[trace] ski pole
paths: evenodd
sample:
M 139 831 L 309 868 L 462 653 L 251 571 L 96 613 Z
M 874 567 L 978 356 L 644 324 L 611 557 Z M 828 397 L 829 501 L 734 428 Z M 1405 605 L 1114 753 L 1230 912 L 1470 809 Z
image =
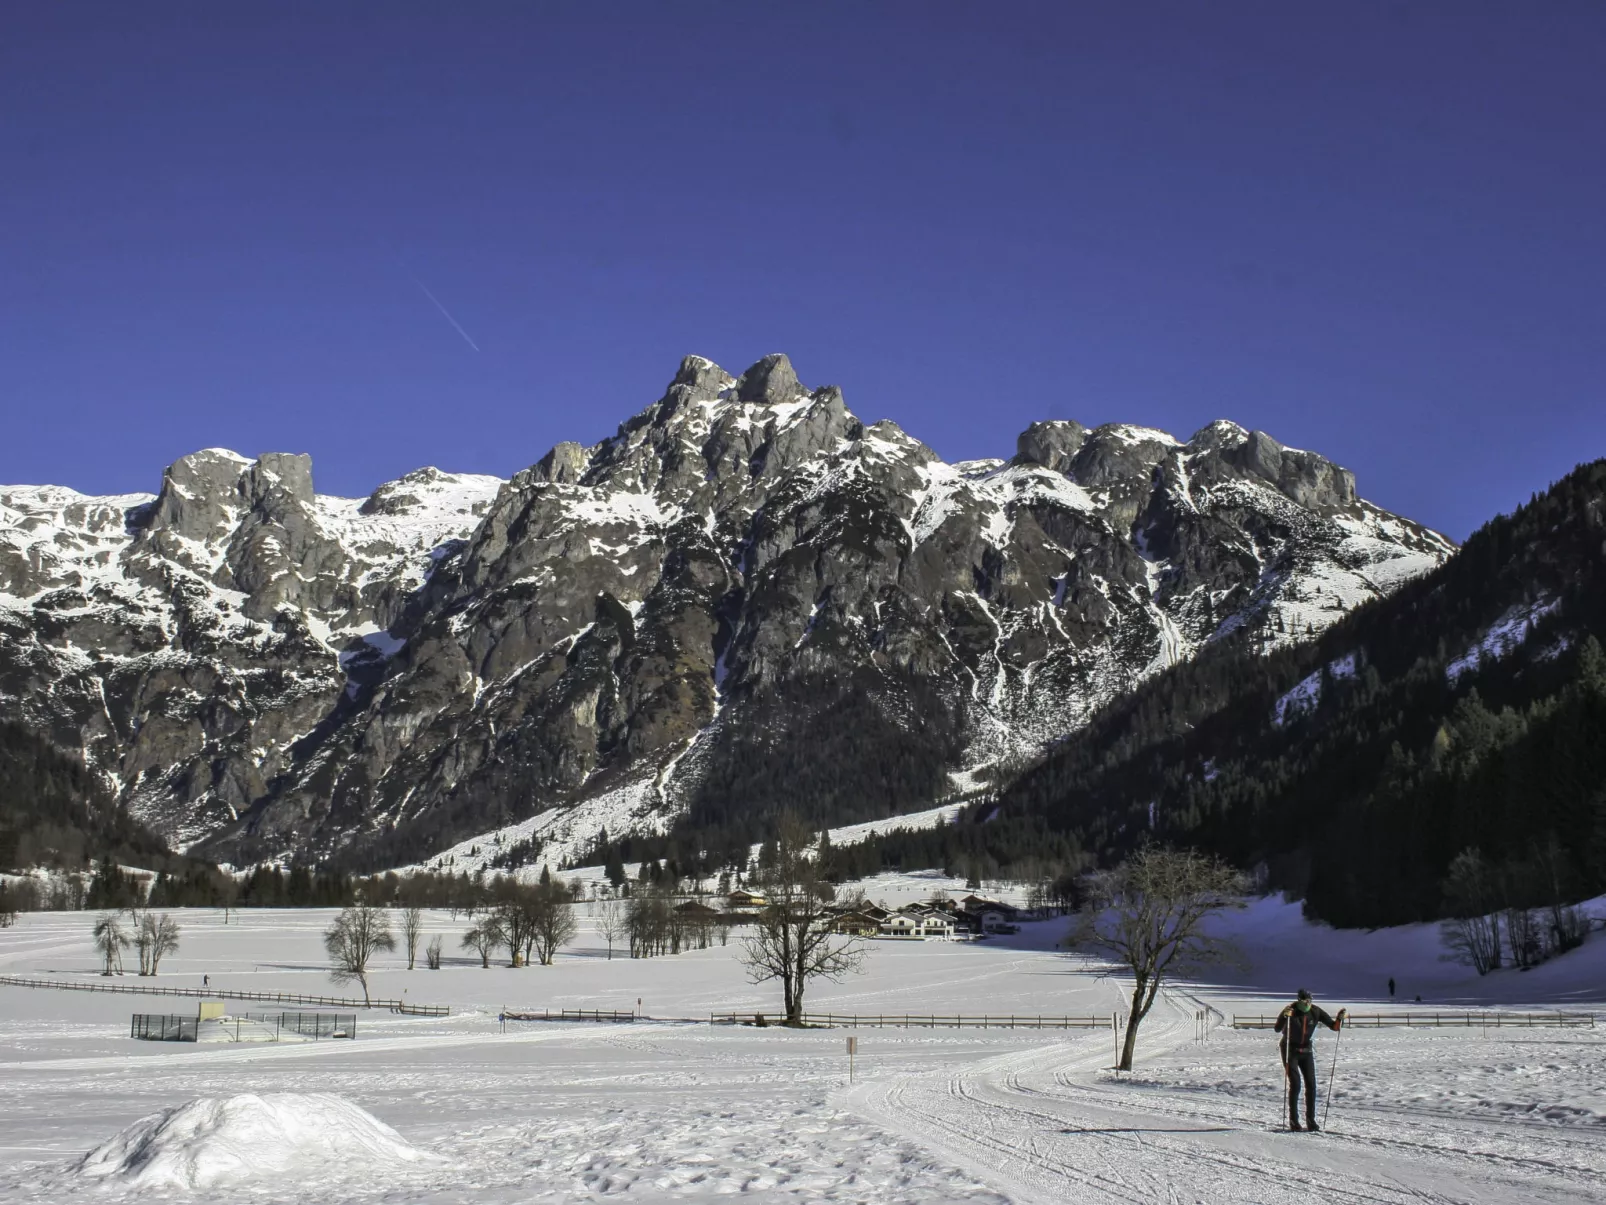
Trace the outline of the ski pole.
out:
M 1279 1128 L 1284 1125 L 1286 1119 L 1292 1116 L 1293 1104 L 1292 1094 L 1293 1088 L 1293 1071 L 1286 1050 L 1286 1038 L 1279 1041 L 1279 1060 L 1283 1067 L 1285 1075 L 1285 1091 L 1282 1116 L 1278 1119 Z
M 1326 1100 L 1324 1106 L 1322 1125 L 1325 1131 L 1332 1099 L 1333 1081 L 1336 1072 L 1336 1060 L 1342 1036 L 1342 1028 L 1341 1026 L 1334 1041 L 1334 1052 L 1331 1066 Z
M 1284 1125 L 1287 1118 L 1291 1117 L 1293 1108 L 1292 1097 L 1292 1074 L 1290 1066 L 1285 1060 L 1283 1064 L 1285 1073 L 1285 1094 L 1283 1114 L 1278 1121 L 1279 1126 Z

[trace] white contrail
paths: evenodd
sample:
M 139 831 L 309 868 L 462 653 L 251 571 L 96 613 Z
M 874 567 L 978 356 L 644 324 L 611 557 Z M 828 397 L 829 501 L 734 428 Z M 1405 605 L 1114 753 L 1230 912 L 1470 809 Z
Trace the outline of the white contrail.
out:
M 476 353 L 481 351 L 470 336 L 426 285 L 409 269 L 408 274 L 423 292 L 452 326 Z
M 435 295 L 413 271 L 397 249 L 386 240 L 382 240 L 403 270 L 412 280 L 472 349 L 478 354 L 481 350 L 472 338 Z

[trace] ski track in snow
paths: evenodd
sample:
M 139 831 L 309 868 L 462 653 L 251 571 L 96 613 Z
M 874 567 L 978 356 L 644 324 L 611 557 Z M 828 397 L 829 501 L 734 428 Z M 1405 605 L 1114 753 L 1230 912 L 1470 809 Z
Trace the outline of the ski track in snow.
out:
M 1511 1120 L 1471 1121 L 1464 1115 L 1343 1099 L 1328 1131 L 1320 1135 L 1292 1134 L 1284 1128 L 1275 1072 L 1266 1091 L 1250 1100 L 1230 1092 L 1200 1093 L 1140 1078 L 1160 1052 L 1172 1053 L 1193 1043 L 1193 1009 L 1167 991 L 1141 1030 L 1138 1079 L 1099 1072 L 1113 1062 L 1112 1035 L 1101 1030 L 1046 1050 L 1017 1051 L 955 1072 L 904 1076 L 858 1085 L 839 1097 L 848 1107 L 889 1130 L 938 1150 L 963 1170 L 1001 1188 L 1016 1202 L 1400 1202 L 1489 1200 L 1598 1201 L 1606 1190 L 1606 1144 L 1597 1133 L 1577 1136 L 1535 1126 L 1514 1134 Z M 1320 1067 L 1321 1099 L 1325 1101 L 1328 1068 Z M 1212 1010 L 1211 1023 L 1219 1028 L 1222 1015 Z

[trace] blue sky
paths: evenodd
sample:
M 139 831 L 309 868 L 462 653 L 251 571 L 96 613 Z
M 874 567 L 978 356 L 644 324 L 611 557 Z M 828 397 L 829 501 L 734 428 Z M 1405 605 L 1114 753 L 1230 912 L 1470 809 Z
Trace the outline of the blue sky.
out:
M 787 350 L 807 384 L 838 383 L 861 418 L 891 417 L 950 459 L 1011 454 L 1018 430 L 1039 417 L 1147 423 L 1183 435 L 1225 416 L 1354 468 L 1364 495 L 1460 537 L 1583 460 L 1606 454 L 1606 161 L 1606 4 L 1560 0 L 1543 4 L 721 4 L 10 4 L 0 25 L 0 482 L 54 482 L 93 492 L 155 489 L 162 465 L 199 446 L 311 452 L 319 490 L 355 495 L 421 464 L 508 475 L 563 438 L 594 441 L 660 394 L 681 354 L 705 354 L 735 371 L 769 351 Z

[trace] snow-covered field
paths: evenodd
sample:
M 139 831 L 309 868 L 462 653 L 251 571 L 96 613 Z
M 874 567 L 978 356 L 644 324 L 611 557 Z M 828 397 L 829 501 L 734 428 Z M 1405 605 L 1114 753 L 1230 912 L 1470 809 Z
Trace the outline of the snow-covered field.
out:
M 652 960 L 608 959 L 590 924 L 553 967 L 483 969 L 455 943 L 467 920 L 430 914 L 452 957 L 443 971 L 413 970 L 387 955 L 372 977 L 374 995 L 453 1005 L 442 1020 L 361 1013 L 357 1041 L 258 1046 L 150 1044 L 126 1037 L 132 1011 L 194 1012 L 194 1000 L 0 987 L 0 1200 L 471 1201 L 697 1200 L 732 1195 L 763 1201 L 943 1202 L 948 1201 L 1600 1201 L 1606 1198 L 1606 1030 L 1347 1030 L 1340 1043 L 1329 1133 L 1306 1136 L 1281 1132 L 1281 1075 L 1270 1034 L 1227 1027 L 1232 1013 L 1272 1012 L 1301 984 L 1332 1010 L 1378 1011 L 1393 974 L 1404 998 L 1442 1009 L 1485 1005 L 1606 1011 L 1606 933 L 1552 965 L 1480 979 L 1440 959 L 1432 928 L 1340 934 L 1304 923 L 1295 907 L 1267 899 L 1228 919 L 1246 954 L 1242 968 L 1170 991 L 1142 1029 L 1135 1074 L 1113 1075 L 1111 1031 L 861 1030 L 856 1082 L 850 1085 L 842 1032 L 708 1026 L 710 1010 L 776 1011 L 777 988 L 748 983 L 733 945 Z M 871 943 L 863 975 L 810 989 L 809 1007 L 844 1012 L 1108 1014 L 1118 1008 L 1120 982 L 1052 948 L 1063 924 L 1049 921 L 987 943 Z M 319 936 L 329 911 L 186 912 L 181 950 L 162 964 L 162 984 L 346 994 L 329 983 Z M 99 983 L 86 914 L 28 914 L 0 935 L 0 973 Z M 502 1007 L 637 1008 L 648 1018 L 627 1025 L 497 1023 Z M 1335 1035 L 1322 1033 L 1318 1052 L 1324 1091 Z M 1197 1011 L 1210 1015 L 1208 1040 L 1197 1040 Z M 925 883 L 883 883 L 911 894 Z

